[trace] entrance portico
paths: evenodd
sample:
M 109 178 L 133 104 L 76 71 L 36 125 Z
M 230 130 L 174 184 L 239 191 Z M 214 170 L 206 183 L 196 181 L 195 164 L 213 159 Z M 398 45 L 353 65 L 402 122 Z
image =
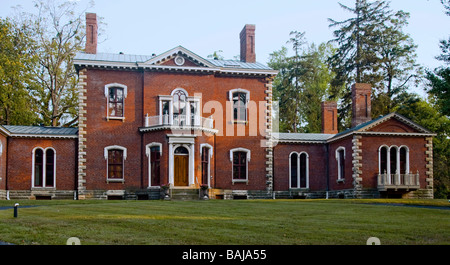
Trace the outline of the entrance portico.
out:
M 196 135 L 168 135 L 169 139 L 169 182 L 171 186 L 178 187 L 195 186 L 194 173 L 195 141 Z

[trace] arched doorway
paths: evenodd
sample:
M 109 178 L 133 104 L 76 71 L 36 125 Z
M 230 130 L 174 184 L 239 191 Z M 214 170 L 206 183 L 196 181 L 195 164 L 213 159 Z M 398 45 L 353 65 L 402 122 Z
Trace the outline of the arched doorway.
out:
M 180 146 L 175 149 L 174 154 L 174 186 L 189 186 L 189 150 L 182 146 Z

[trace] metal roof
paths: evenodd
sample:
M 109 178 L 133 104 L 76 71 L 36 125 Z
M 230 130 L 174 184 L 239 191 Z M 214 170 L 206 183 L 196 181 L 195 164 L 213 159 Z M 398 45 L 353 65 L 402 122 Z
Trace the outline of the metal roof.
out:
M 102 53 L 90 54 L 82 52 L 76 54 L 75 59 L 76 60 L 100 61 L 109 62 L 121 62 L 132 63 L 143 62 L 147 61 L 153 57 L 151 56 L 138 55 L 124 54 Z
M 273 69 L 263 64 L 257 62 L 253 63 L 249 63 L 236 60 L 223 60 L 207 59 L 210 63 L 218 67 L 227 68 L 232 68 L 251 69 L 271 70 Z
M 265 70 L 271 70 L 273 69 L 261 63 L 257 62 L 253 63 L 243 62 L 236 60 L 225 60 L 205 59 L 201 57 L 181 46 L 177 47 L 157 56 L 143 55 L 137 55 L 117 53 L 102 53 L 90 54 L 82 52 L 77 53 L 74 59 L 76 64 L 80 63 L 80 61 L 98 62 L 119 63 L 137 64 L 141 63 L 145 63 L 154 58 L 159 57 L 167 53 L 171 53 L 171 51 L 183 51 L 189 56 L 194 56 L 209 63 L 213 66 L 228 69 L 242 69 Z
M 312 133 L 277 133 L 279 134 L 274 133 L 273 135 L 275 139 L 277 139 L 280 141 L 287 141 L 287 142 L 292 141 L 296 141 L 315 142 L 320 142 L 325 141 L 333 137 L 335 135 L 333 134 Z
M 62 127 L 56 127 L 36 126 L 32 126 L 12 125 L 3 125 L 2 127 L 6 129 L 10 134 L 15 135 L 38 135 L 71 136 L 77 136 L 78 134 L 78 128 Z

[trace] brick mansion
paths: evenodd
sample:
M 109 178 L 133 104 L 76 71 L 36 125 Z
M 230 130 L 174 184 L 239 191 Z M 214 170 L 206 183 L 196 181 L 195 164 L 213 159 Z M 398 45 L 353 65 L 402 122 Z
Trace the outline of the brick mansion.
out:
M 7 125 L 0 125 L 0 199 L 204 199 L 313 198 L 433 198 L 433 133 L 397 113 L 371 118 L 371 85 L 356 83 L 352 86 L 352 127 L 344 131 L 338 131 L 337 102 L 322 102 L 322 133 L 280 133 L 276 130 L 272 97 L 272 82 L 278 72 L 256 61 L 255 46 L 255 25 L 246 24 L 240 33 L 240 60 L 206 59 L 180 45 L 158 55 L 138 55 L 103 53 L 97 51 L 97 18 L 95 13 L 86 13 L 86 50 L 76 55 L 74 63 L 79 75 L 78 91 L 79 121 L 77 128 Z

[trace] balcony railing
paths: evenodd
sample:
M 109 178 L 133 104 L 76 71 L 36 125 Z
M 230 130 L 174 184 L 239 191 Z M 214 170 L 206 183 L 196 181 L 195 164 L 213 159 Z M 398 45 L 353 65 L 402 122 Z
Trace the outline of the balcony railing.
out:
M 386 174 L 388 173 L 378 175 L 378 189 L 381 191 L 385 191 L 389 189 L 393 189 L 396 190 L 401 189 L 412 190 L 419 189 L 420 187 L 419 178 L 419 174 L 418 172 L 415 174 L 410 173 L 404 174 Z
M 178 128 L 182 128 L 199 127 L 209 129 L 214 129 L 214 120 L 211 118 L 206 118 L 199 115 L 189 115 L 190 117 L 189 119 L 187 115 L 174 115 L 172 116 L 168 114 L 153 116 L 145 116 L 144 125 L 146 127 L 165 126 L 169 126 Z

